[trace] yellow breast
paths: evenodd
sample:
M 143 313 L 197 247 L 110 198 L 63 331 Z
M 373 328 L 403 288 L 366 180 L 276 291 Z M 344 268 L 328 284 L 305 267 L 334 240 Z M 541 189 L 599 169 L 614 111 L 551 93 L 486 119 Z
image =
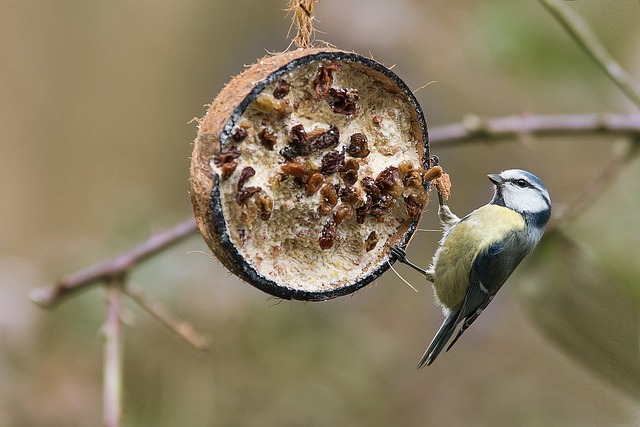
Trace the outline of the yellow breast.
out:
M 486 205 L 473 212 L 452 228 L 434 256 L 435 281 L 434 286 L 436 296 L 442 306 L 452 309 L 462 303 L 469 284 L 469 275 L 474 259 L 483 248 L 487 248 L 495 242 L 503 240 L 507 233 L 523 230 L 526 225 L 523 216 L 510 209 L 495 205 Z

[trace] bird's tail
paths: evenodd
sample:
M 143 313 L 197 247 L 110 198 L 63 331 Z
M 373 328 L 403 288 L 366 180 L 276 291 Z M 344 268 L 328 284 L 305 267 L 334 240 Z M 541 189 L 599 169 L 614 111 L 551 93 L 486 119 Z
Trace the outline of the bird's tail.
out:
M 440 328 L 422 357 L 417 367 L 419 369 L 426 365 L 430 365 L 444 348 L 451 337 L 458 323 L 457 321 L 459 316 L 459 309 L 448 314 Z

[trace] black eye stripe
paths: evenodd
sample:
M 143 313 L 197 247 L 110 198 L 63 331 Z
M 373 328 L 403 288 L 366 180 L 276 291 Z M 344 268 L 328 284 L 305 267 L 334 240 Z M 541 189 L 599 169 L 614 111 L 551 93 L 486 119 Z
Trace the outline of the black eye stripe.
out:
M 513 179 L 509 179 L 507 182 L 511 183 L 521 188 L 534 188 L 534 185 L 532 184 L 528 181 L 524 179 L 520 178 L 515 178 Z

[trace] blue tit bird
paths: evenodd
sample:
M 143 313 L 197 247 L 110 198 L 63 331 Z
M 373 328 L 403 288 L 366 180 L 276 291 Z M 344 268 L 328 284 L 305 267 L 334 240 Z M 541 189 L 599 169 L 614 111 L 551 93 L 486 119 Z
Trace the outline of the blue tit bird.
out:
M 476 319 L 488 305 L 525 256 L 531 252 L 540 240 L 551 215 L 551 205 L 549 193 L 540 179 L 525 170 L 514 169 L 487 176 L 495 187 L 493 198 L 488 204 L 477 209 L 461 219 L 452 213 L 441 197 L 438 213 L 443 230 L 443 236 L 427 271 L 408 261 L 402 248 L 392 247 L 392 254 L 398 260 L 421 272 L 433 285 L 437 302 L 442 308 L 445 319 L 420 361 L 417 368 L 431 364 L 447 344 L 457 327 L 461 324 L 456 335 L 447 348 L 447 352 L 462 334 Z

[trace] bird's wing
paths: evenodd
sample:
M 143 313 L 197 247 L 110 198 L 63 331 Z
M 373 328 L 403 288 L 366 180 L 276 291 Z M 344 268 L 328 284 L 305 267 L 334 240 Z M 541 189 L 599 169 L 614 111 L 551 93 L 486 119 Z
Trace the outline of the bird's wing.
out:
M 458 325 L 463 322 L 457 334 L 447 348 L 447 352 L 451 348 L 462 334 L 475 320 L 490 302 L 500 286 L 485 277 L 494 262 L 504 250 L 504 242 L 500 241 L 495 243 L 476 257 L 473 263 L 470 274 L 470 283 L 461 307 L 449 313 L 418 364 L 418 368 L 431 364 L 445 347 Z
M 521 249 L 522 245 L 518 244 L 516 233 L 510 233 L 499 241 L 495 242 L 489 246 L 488 250 L 480 252 L 473 262 L 469 278 L 470 284 L 461 307 L 456 324 L 462 323 L 458 333 L 449 345 L 447 351 L 451 348 L 462 334 L 477 318 L 492 300 L 495 295 L 525 256 L 527 252 Z
M 477 318 L 489 304 L 497 292 L 504 283 L 512 270 L 509 266 L 502 265 L 500 254 L 504 252 L 505 248 L 504 240 L 492 244 L 486 251 L 482 251 L 476 258 L 473 263 L 470 273 L 470 284 L 459 312 L 456 324 L 463 323 L 458 332 L 447 348 L 447 352 L 452 347 L 464 332 Z

